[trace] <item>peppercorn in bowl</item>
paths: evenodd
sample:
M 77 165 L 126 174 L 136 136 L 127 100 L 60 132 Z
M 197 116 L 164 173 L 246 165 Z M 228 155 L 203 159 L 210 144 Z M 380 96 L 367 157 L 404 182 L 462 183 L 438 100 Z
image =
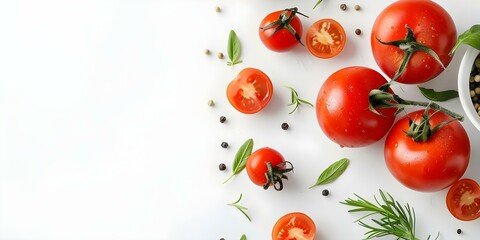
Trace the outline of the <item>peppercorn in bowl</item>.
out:
M 480 132 L 480 51 L 472 47 L 468 47 L 468 48 L 460 64 L 458 76 L 458 86 L 460 102 L 467 117 Z

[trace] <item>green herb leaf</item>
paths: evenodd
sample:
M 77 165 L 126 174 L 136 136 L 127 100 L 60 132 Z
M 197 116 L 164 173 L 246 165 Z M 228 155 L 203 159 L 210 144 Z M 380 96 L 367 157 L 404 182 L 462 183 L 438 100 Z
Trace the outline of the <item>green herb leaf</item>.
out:
M 247 210 L 249 209 L 245 207 L 239 204 L 239 203 L 242 198 L 243 194 L 240 194 L 239 199 L 236 201 L 232 203 L 226 205 L 232 206 L 236 208 L 240 211 L 241 211 L 244 216 L 251 222 L 251 220 L 247 213 L 246 214 L 246 210 Z M 246 237 L 245 238 L 246 240 Z
M 420 87 L 418 87 L 423 96 L 424 96 L 428 99 L 433 101 L 437 101 L 441 102 L 442 101 L 446 101 L 451 99 L 456 98 L 459 96 L 457 91 L 453 90 L 440 91 L 436 91 L 433 89 L 429 89 L 425 88 L 418 86 Z
M 312 107 L 314 107 L 315 106 L 311 103 L 305 100 L 299 98 L 298 95 L 297 91 L 293 88 L 288 86 L 284 86 L 289 89 L 290 89 L 291 93 L 291 103 L 288 104 L 288 106 L 290 106 L 295 105 L 294 109 L 290 112 L 288 113 L 290 114 L 294 113 L 299 107 L 301 104 L 305 104 L 308 105 Z
M 247 238 L 245 234 L 243 234 L 240 239 L 241 240 L 247 240 Z
M 314 7 L 312 8 L 315 9 L 322 1 L 323 0 L 318 0 Z
M 227 63 L 228 66 L 232 66 L 236 64 L 243 62 L 239 60 L 240 57 L 241 47 L 239 39 L 236 34 L 233 30 L 230 30 L 227 49 L 228 56 L 230 60 Z
M 336 180 L 345 171 L 349 164 L 349 159 L 345 158 L 339 160 L 332 164 L 322 172 L 318 178 L 317 182 L 312 186 L 309 188 L 312 188 L 321 185 L 330 183 Z
M 448 55 L 452 55 L 461 44 L 467 44 L 479 50 L 480 50 L 480 25 L 476 24 L 466 31 L 459 36 L 456 43 Z
M 233 164 L 233 171 L 229 178 L 225 181 L 222 183 L 226 183 L 229 180 L 234 176 L 238 174 L 245 168 L 246 162 L 249 156 L 251 155 L 253 147 L 253 139 L 250 138 L 240 147 L 235 156 Z

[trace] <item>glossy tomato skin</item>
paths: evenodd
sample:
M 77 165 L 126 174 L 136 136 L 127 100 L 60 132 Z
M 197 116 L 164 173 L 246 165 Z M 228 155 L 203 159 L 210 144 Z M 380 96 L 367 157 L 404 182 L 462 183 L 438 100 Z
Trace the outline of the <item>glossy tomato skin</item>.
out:
M 295 236 L 300 237 L 303 237 L 299 239 L 312 240 L 315 238 L 316 232 L 316 227 L 314 221 L 307 215 L 303 213 L 299 212 L 292 212 L 285 215 L 278 219 L 272 230 L 272 240 L 285 240 L 296 239 Z
M 379 67 L 388 77 L 392 78 L 399 67 L 402 61 L 404 54 L 398 47 L 388 45 L 384 45 L 377 40 L 377 38 L 385 42 L 400 40 L 405 38 L 407 32 L 405 25 L 409 26 L 412 29 L 418 43 L 422 44 L 430 48 L 436 52 L 444 66 L 447 67 L 451 61 L 453 56 L 449 56 L 449 52 L 455 44 L 457 37 L 457 31 L 453 20 L 446 10 L 432 0 L 399 0 L 388 6 L 379 14 L 374 23 L 371 34 L 371 45 L 374 58 Z M 428 81 L 439 75 L 444 69 L 435 59 L 425 52 L 415 52 L 407 66 L 406 70 L 396 81 L 407 84 L 416 84 Z
M 456 218 L 463 221 L 469 221 L 474 220 L 480 217 L 480 187 L 476 181 L 468 178 L 464 178 L 454 183 L 450 188 L 448 192 L 446 197 L 446 201 L 447 207 L 450 213 Z
M 396 122 L 388 134 L 385 141 L 384 154 L 387 167 L 395 178 L 405 186 L 416 191 L 429 192 L 439 191 L 450 186 L 462 177 L 468 166 L 470 157 L 470 144 L 468 136 L 465 130 L 459 121 L 454 121 L 442 127 L 437 131 L 432 134 L 428 141 L 424 142 L 416 142 L 411 138 L 406 135 L 404 131 L 408 131 L 409 127 L 409 118 L 418 122 L 425 110 L 419 110 L 409 114 Z M 431 129 L 444 121 L 452 119 L 447 115 L 439 111 L 430 118 Z M 432 109 L 429 114 L 432 114 Z
M 311 54 L 319 58 L 325 59 L 334 57 L 338 55 L 343 49 L 345 45 L 346 41 L 346 34 L 341 24 L 336 21 L 332 19 L 321 19 L 312 24 L 307 31 L 306 38 L 306 45 Z
M 267 164 L 265 163 L 270 162 L 272 166 L 276 166 L 281 163 L 285 162 L 285 160 L 281 153 L 274 149 L 268 147 L 264 147 L 257 150 L 252 153 L 248 158 L 246 163 L 246 167 L 247 173 L 252 182 L 257 185 L 262 186 L 267 183 L 267 179 L 264 173 L 268 172 Z
M 254 68 L 246 68 L 239 72 L 236 78 L 231 81 L 227 87 L 227 91 L 226 92 L 228 100 L 235 109 L 243 113 L 248 114 L 256 113 L 263 109 L 271 100 L 273 93 L 273 85 L 269 77 L 265 73 L 258 69 Z
M 284 52 L 290 50 L 299 44 L 296 39 L 294 35 L 284 28 L 279 30 L 273 34 L 275 27 L 264 30 L 262 28 L 278 20 L 280 15 L 284 10 L 276 11 L 269 14 L 261 21 L 258 33 L 261 41 L 267 48 L 273 51 L 278 52 Z M 303 33 L 303 26 L 301 20 L 296 14 L 291 21 L 290 24 L 300 37 Z
M 331 75 L 323 84 L 318 93 L 316 103 L 316 113 L 318 122 L 325 135 L 333 141 L 341 146 L 348 147 L 361 147 L 369 145 L 379 140 L 384 137 L 392 125 L 395 119 L 395 108 L 376 109 L 382 114 L 379 115 L 369 110 L 369 92 L 374 89 L 378 88 L 387 82 L 385 78 L 379 73 L 372 69 L 364 67 L 354 66 L 341 69 Z

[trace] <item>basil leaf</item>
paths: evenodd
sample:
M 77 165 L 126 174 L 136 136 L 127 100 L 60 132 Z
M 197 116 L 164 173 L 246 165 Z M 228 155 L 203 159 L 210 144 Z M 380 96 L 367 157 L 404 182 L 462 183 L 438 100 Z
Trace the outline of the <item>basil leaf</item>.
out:
M 228 179 L 223 183 L 225 183 L 229 180 L 234 176 L 238 174 L 245 168 L 247 159 L 251 155 L 253 147 L 253 139 L 250 138 L 240 147 L 235 156 L 233 164 L 233 169 L 232 173 Z
M 318 0 L 314 7 L 312 8 L 315 9 L 322 1 L 323 0 Z
M 453 90 L 439 91 L 438 92 L 433 89 L 429 89 L 425 88 L 418 86 L 420 87 L 418 87 L 423 96 L 424 96 L 428 99 L 433 101 L 437 101 L 441 102 L 442 101 L 446 101 L 451 99 L 456 98 L 459 96 L 457 91 Z
M 312 186 L 310 188 L 325 184 L 330 183 L 336 180 L 346 169 L 349 164 L 349 159 L 345 158 L 343 158 L 332 164 L 322 172 L 318 178 L 317 182 Z
M 466 31 L 459 36 L 455 45 L 450 52 L 449 55 L 453 55 L 453 54 L 458 47 L 462 44 L 467 44 L 479 50 L 480 50 L 480 25 L 476 24 Z
M 245 234 L 243 234 L 240 239 L 241 240 L 247 240 L 247 238 Z
M 227 63 L 228 66 L 232 66 L 236 64 L 240 63 L 243 61 L 239 61 L 241 49 L 241 47 L 239 39 L 236 34 L 233 30 L 230 30 L 227 49 L 228 56 L 230 60 Z

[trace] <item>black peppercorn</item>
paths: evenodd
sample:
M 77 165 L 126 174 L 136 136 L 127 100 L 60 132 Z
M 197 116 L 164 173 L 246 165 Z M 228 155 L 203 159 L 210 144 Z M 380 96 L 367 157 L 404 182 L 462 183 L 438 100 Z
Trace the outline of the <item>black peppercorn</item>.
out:
M 341 4 L 340 7 L 341 10 L 344 11 L 347 9 L 347 5 L 345 4 Z
M 227 148 L 228 147 L 228 143 L 226 142 L 222 142 L 221 145 L 222 148 Z
M 226 165 L 224 163 L 220 163 L 219 166 L 219 170 L 222 171 L 226 170 Z
M 288 130 L 289 126 L 287 122 L 286 124 L 285 122 L 281 124 L 281 128 L 284 130 Z
M 225 116 L 221 116 L 219 120 L 220 120 L 220 123 L 224 123 L 226 121 L 226 117 Z
M 461 234 L 462 232 L 462 230 L 461 229 L 457 229 L 456 233 L 457 231 L 457 234 Z
M 360 29 L 356 29 L 355 32 L 356 35 L 360 35 L 361 34 L 361 30 Z
M 328 196 L 329 194 L 329 190 L 328 189 L 324 189 L 322 192 L 323 197 L 324 196 Z

